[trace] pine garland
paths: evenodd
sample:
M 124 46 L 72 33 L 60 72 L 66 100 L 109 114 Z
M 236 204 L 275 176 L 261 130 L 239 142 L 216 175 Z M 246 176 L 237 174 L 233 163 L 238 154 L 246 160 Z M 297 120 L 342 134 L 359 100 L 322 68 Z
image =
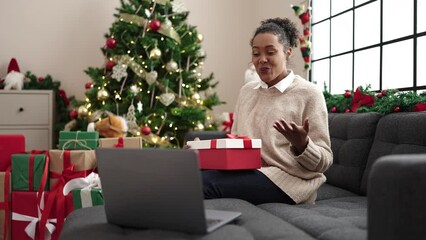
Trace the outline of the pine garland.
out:
M 333 113 L 356 112 L 378 112 L 383 114 L 387 114 L 397 112 L 403 112 L 422 111 L 426 110 L 426 94 L 425 92 L 418 94 L 413 91 L 400 91 L 393 89 L 387 89 L 376 92 L 370 90 L 370 84 L 365 87 L 360 86 L 354 91 L 347 90 L 342 94 L 330 94 L 325 85 L 323 93 L 325 98 L 328 111 Z

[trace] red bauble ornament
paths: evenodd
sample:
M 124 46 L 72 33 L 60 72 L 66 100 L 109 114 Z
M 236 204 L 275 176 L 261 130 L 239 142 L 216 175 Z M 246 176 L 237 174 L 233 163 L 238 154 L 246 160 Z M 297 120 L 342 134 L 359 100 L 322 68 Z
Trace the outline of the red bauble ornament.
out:
M 304 58 L 305 63 L 306 62 L 310 62 L 310 58 L 311 57 L 307 56 L 305 57 Z
M 112 70 L 112 68 L 117 64 L 113 61 L 109 60 L 109 62 L 108 60 L 105 66 L 106 69 L 108 70 Z
M 110 49 L 114 49 L 116 47 L 117 43 L 117 41 L 113 38 L 107 38 L 106 43 L 106 48 Z
M 38 80 L 39 82 L 43 82 L 45 79 L 43 77 L 39 77 Z
M 383 96 L 387 95 L 387 90 L 385 89 L 386 90 L 382 90 L 382 92 L 381 92 Z
M 144 135 L 149 135 L 151 132 L 151 128 L 149 126 L 145 126 L 141 128 L 141 133 Z
M 376 94 L 377 98 L 381 98 L 383 95 L 381 92 Z
M 347 91 L 344 93 L 344 97 L 347 98 L 351 97 L 352 94 L 351 91 Z
M 92 88 L 93 87 L 93 83 L 92 82 L 89 82 L 85 83 L 85 89 L 87 90 Z
M 345 113 L 348 113 L 352 111 L 349 109 L 345 109 Z
M 157 19 L 152 19 L 149 24 L 149 28 L 153 31 L 155 31 L 155 32 L 159 30 L 161 26 L 161 22 Z
M 78 117 L 78 112 L 75 110 L 71 110 L 73 111 L 70 111 L 69 116 L 72 118 L 70 119 L 74 119 Z
M 400 112 L 400 110 L 401 110 L 399 106 L 395 106 L 393 109 L 394 112 Z
M 304 29 L 303 33 L 305 37 L 306 36 L 309 36 L 310 34 L 310 30 L 308 29 Z
M 336 107 L 332 107 L 331 110 L 331 112 L 335 113 L 336 111 L 337 113 L 337 108 Z
M 299 14 L 299 18 L 301 19 L 302 24 L 303 24 L 307 23 L 310 19 L 310 16 L 309 11 L 307 11 L 305 12 L 300 15 Z

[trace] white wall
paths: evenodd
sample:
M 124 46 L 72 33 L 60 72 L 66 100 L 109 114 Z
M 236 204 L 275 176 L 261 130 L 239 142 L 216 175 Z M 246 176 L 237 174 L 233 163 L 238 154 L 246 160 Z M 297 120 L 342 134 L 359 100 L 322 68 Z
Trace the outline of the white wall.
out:
M 15 56 L 22 72 L 30 71 L 39 76 L 51 75 L 53 79 L 61 81 L 61 86 L 69 95 L 73 95 L 80 99 L 84 97 L 84 84 L 91 80 L 83 71 L 89 67 L 98 67 L 103 65 L 104 59 L 100 49 L 105 43 L 104 34 L 108 32 L 114 19 L 115 8 L 120 6 L 120 0 L 41 0 L 37 1 L 17 0 L 0 0 L 0 79 L 5 77 L 10 59 Z M 301 1 L 288 0 L 181 0 L 189 11 L 189 24 L 197 26 L 198 31 L 205 37 L 202 44 L 207 56 L 204 67 L 204 75 L 214 72 L 215 80 L 220 82 L 216 90 L 220 98 L 228 104 L 216 108 L 215 113 L 226 111 L 233 111 L 239 89 L 242 85 L 244 80 L 244 72 L 251 58 L 251 51 L 249 45 L 249 41 L 255 29 L 262 19 L 273 17 L 289 17 L 302 28 L 300 21 L 295 15 L 290 6 Z M 291 68 L 297 73 L 305 77 L 300 51 L 296 49 Z

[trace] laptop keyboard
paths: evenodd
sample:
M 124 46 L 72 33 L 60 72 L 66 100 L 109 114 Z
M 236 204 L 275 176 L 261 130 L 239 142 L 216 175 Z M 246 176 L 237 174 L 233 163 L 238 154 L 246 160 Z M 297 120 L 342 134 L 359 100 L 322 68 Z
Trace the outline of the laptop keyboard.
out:
M 206 223 L 208 227 L 212 226 L 222 221 L 219 219 L 208 219 L 210 218 L 206 219 Z

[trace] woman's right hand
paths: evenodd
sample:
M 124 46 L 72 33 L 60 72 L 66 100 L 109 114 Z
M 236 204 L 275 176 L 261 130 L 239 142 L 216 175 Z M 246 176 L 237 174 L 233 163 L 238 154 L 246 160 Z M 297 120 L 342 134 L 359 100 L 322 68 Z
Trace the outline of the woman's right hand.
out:
M 189 145 L 185 144 L 183 147 L 183 149 L 190 149 L 191 147 Z M 200 141 L 200 138 L 196 137 L 195 137 L 193 141 Z

